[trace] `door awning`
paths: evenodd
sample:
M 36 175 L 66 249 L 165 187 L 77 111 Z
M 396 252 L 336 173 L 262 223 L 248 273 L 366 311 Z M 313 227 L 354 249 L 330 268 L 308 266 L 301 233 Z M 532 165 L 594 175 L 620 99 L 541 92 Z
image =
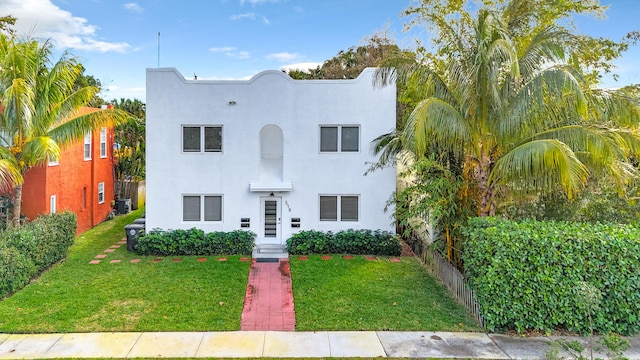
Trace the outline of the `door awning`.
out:
M 269 181 L 258 180 L 254 181 L 249 181 L 249 190 L 252 192 L 288 192 L 292 191 L 292 183 L 290 180 L 284 181 L 273 181 L 275 180 Z

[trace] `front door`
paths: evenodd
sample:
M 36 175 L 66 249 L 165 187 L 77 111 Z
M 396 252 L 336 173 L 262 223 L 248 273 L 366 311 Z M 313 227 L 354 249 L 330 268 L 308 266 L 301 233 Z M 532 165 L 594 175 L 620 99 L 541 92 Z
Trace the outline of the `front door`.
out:
M 257 241 L 266 244 L 281 244 L 281 198 L 270 196 L 261 198 L 261 213 L 262 217 L 261 226 L 261 235 Z

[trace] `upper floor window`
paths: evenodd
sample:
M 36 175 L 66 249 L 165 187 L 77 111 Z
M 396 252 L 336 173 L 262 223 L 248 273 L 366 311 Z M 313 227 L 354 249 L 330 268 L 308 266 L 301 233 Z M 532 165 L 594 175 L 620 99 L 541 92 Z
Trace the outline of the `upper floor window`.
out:
M 91 155 L 91 151 L 92 135 L 90 131 L 85 134 L 84 139 L 84 160 L 91 160 L 92 156 Z
M 182 126 L 182 146 L 183 152 L 222 152 L 222 126 Z
M 320 152 L 359 152 L 359 126 L 346 126 L 320 126 Z
M 100 131 L 100 157 L 102 158 L 106 158 L 107 156 L 107 129 L 103 127 Z
M 346 221 L 359 221 L 359 205 L 359 196 L 355 195 L 320 195 L 320 221 Z

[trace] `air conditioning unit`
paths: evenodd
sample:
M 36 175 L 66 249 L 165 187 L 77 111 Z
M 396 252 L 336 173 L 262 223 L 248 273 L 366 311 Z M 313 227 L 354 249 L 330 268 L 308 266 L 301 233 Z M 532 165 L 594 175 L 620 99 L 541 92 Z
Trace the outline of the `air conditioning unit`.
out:
M 117 210 L 118 214 L 128 214 L 131 210 L 131 199 L 119 199 L 117 203 Z

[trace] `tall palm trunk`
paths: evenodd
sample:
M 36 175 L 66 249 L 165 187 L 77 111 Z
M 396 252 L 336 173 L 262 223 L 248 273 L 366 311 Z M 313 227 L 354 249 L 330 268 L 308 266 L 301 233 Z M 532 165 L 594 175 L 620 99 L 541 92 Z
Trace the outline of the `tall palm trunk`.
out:
M 13 226 L 16 227 L 20 227 L 21 210 L 22 192 L 23 186 L 21 183 L 20 185 L 16 185 L 14 189 L 13 206 L 13 213 L 12 218 Z
M 489 179 L 491 163 L 490 157 L 486 155 L 483 155 L 480 161 L 478 172 L 478 181 L 479 195 L 478 216 L 484 217 L 485 216 L 493 216 L 495 207 L 493 203 L 493 186 L 489 185 Z

